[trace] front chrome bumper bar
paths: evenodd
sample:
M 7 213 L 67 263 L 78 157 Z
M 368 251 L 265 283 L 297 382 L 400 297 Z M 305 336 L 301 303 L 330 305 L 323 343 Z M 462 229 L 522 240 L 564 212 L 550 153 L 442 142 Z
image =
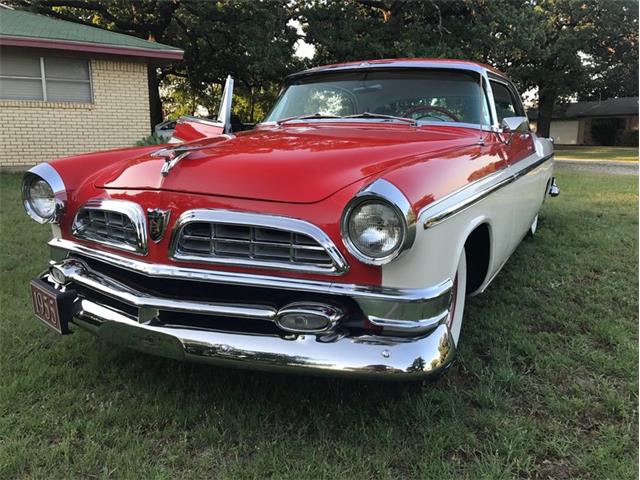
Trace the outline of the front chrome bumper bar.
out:
M 452 281 L 448 279 L 437 285 L 424 288 L 394 288 L 358 285 L 350 284 L 222 271 L 188 267 L 177 264 L 165 264 L 151 263 L 99 250 L 71 241 L 53 238 L 49 243 L 54 261 L 64 260 L 69 254 L 75 254 L 100 261 L 119 268 L 154 278 L 176 279 L 218 284 L 279 289 L 291 291 L 349 297 L 356 301 L 371 323 L 382 328 L 387 332 L 415 335 L 428 332 L 441 323 L 447 315 L 451 296 Z
M 154 320 L 161 311 L 273 321 L 278 311 L 273 306 L 197 301 L 159 297 L 142 292 L 91 269 L 85 262 L 72 257 L 59 262 L 53 262 L 49 273 L 43 275 L 41 279 L 66 290 L 78 289 L 72 323 L 109 341 L 144 352 L 170 358 L 261 370 L 289 371 L 313 374 L 407 380 L 425 378 L 441 371 L 451 363 L 455 355 L 455 349 L 448 327 L 442 322 L 412 337 L 392 335 L 349 335 L 341 330 L 317 334 L 262 334 L 213 329 L 158 322 Z M 127 312 L 107 301 L 105 296 L 135 308 L 138 314 Z
M 179 360 L 201 362 L 209 364 L 269 371 L 283 371 L 319 375 L 396 380 L 420 380 L 438 373 L 449 365 L 454 357 L 455 351 L 448 328 L 444 325 L 440 325 L 428 335 L 418 338 L 400 338 L 366 335 L 351 337 L 308 335 L 293 335 L 285 337 L 266 335 L 229 333 L 224 331 L 202 330 L 154 326 L 139 323 L 122 314 L 89 300 L 79 300 L 79 308 L 72 322 L 108 341 L 147 353 Z

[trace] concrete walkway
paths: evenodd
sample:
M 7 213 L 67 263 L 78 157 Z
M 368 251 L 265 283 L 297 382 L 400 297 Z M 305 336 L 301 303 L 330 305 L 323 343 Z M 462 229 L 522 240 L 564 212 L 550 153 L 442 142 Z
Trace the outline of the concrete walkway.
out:
M 606 173 L 628 175 L 638 175 L 639 169 L 639 164 L 635 162 L 604 161 L 587 159 L 582 160 L 568 159 L 561 159 L 555 158 L 556 166 L 562 168 L 578 169 L 588 171 Z

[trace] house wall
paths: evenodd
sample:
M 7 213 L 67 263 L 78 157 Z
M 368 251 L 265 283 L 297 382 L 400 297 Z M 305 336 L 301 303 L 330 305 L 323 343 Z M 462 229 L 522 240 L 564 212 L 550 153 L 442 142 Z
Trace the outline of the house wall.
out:
M 551 122 L 550 129 L 550 136 L 554 139 L 554 143 L 559 144 L 575 145 L 581 143 L 580 134 L 580 121 L 576 120 L 562 121 L 555 120 Z
M 67 103 L 32 101 L 0 100 L 0 113 L 3 123 L 3 132 L 0 136 L 0 168 L 20 169 L 60 157 L 79 153 L 134 145 L 136 141 L 150 134 L 150 119 L 146 63 L 139 61 L 112 59 L 92 59 L 90 63 L 92 80 L 93 98 L 92 103 Z

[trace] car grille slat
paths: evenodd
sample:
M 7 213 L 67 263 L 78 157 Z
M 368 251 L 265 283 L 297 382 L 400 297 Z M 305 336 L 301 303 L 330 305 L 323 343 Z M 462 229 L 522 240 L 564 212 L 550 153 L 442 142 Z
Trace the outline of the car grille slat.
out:
M 144 227 L 144 218 L 140 218 L 142 214 L 141 208 L 132 202 L 113 200 L 96 200 L 89 202 L 81 207 L 75 216 L 72 229 L 74 236 L 124 250 L 132 251 L 138 253 L 146 253 L 146 231 Z
M 177 231 L 173 244 L 172 257 L 181 260 L 198 261 L 198 260 L 233 264 L 236 259 L 239 264 L 271 267 L 292 268 L 297 270 L 322 271 L 331 272 L 337 270 L 335 261 L 325 247 L 314 238 L 303 233 L 262 225 L 237 224 L 212 221 L 191 221 L 181 226 Z

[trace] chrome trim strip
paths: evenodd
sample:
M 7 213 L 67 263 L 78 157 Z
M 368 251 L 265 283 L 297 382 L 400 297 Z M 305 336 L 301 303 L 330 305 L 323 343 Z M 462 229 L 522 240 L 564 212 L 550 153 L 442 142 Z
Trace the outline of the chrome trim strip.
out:
M 363 263 L 378 266 L 387 264 L 413 245 L 416 232 L 416 216 L 410 203 L 404 194 L 392 183 L 383 179 L 378 179 L 367 186 L 355 195 L 346 206 L 341 217 L 341 234 L 343 242 L 351 254 Z M 377 258 L 369 256 L 360 252 L 352 241 L 348 233 L 348 226 L 349 218 L 354 209 L 364 202 L 371 200 L 381 200 L 391 206 L 402 220 L 404 225 L 403 237 L 398 248 L 386 256 Z
M 418 334 L 426 332 L 434 328 L 448 318 L 449 310 L 447 309 L 436 316 L 419 320 L 414 320 L 410 321 L 380 318 L 370 316 L 369 321 L 374 325 L 383 328 L 385 332 L 390 332 Z
M 341 275 L 347 272 L 349 267 L 345 259 L 330 238 L 318 227 L 308 222 L 290 217 L 226 210 L 202 209 L 193 209 L 185 212 L 179 217 L 174 226 L 169 251 L 169 257 L 179 261 L 189 262 L 244 266 L 295 271 L 299 272 Z M 182 229 L 188 224 L 193 222 L 221 223 L 248 226 L 255 226 L 275 229 L 302 234 L 310 237 L 323 247 L 333 262 L 332 267 L 307 264 L 294 264 L 286 262 L 257 259 L 227 257 L 211 255 L 198 255 L 181 253 L 178 248 L 179 240 Z
M 265 305 L 237 304 L 207 302 L 182 300 L 152 296 L 134 289 L 120 282 L 99 273 L 93 270 L 80 260 L 71 258 L 55 264 L 50 267 L 57 270 L 63 275 L 67 282 L 71 282 L 82 286 L 133 306 L 141 309 L 141 317 L 139 321 L 144 322 L 156 316 L 158 310 L 220 316 L 226 316 L 273 321 L 277 313 L 275 308 Z M 153 309 L 157 312 L 142 312 L 147 309 Z
M 230 333 L 221 331 L 181 328 L 177 326 L 155 326 L 139 323 L 125 315 L 86 299 L 78 301 L 78 309 L 73 320 L 74 324 L 110 342 L 152 354 L 184 361 L 193 361 L 231 367 L 280 372 L 376 379 L 381 380 L 420 380 L 437 374 L 450 365 L 457 352 L 447 325 L 440 325 L 429 334 L 418 338 L 388 337 L 369 335 L 350 337 L 333 334 L 307 334 L 284 337 L 268 335 Z
M 375 286 L 325 282 L 321 281 L 260 275 L 193 268 L 174 265 L 153 264 L 103 251 L 63 239 L 52 239 L 49 243 L 58 259 L 62 256 L 60 250 L 78 254 L 140 274 L 157 278 L 164 278 L 269 288 L 347 296 L 358 302 L 364 313 L 375 317 L 414 320 L 419 320 L 434 315 L 423 313 L 435 309 L 434 314 L 443 311 L 440 307 L 443 296 L 449 295 L 453 284 L 450 278 L 436 285 L 423 288 L 410 288 L 406 289 Z
M 66 206 L 67 198 L 67 194 L 65 185 L 59 173 L 49 163 L 41 163 L 31 168 L 24 174 L 21 186 L 23 205 L 30 218 L 41 224 L 50 223 L 57 223 Z M 56 211 L 52 217 L 44 218 L 38 215 L 32 208 L 27 198 L 28 193 L 27 188 L 33 176 L 39 177 L 48 183 L 53 191 L 56 202 Z
M 124 200 L 104 199 L 98 198 L 90 200 L 80 207 L 74 218 L 72 226 L 72 234 L 78 238 L 108 246 L 113 248 L 130 252 L 141 255 L 147 255 L 147 224 L 145 215 L 141 206 L 133 202 Z M 101 240 L 89 237 L 83 235 L 79 221 L 78 216 L 83 210 L 97 210 L 113 212 L 127 216 L 131 221 L 134 227 L 136 234 L 136 247 L 123 243 L 105 240 Z
M 395 61 L 387 63 L 379 63 L 361 62 L 360 64 L 334 65 L 329 65 L 316 67 L 291 74 L 285 78 L 285 82 L 288 86 L 292 81 L 312 75 L 318 75 L 337 72 L 364 71 L 371 70 L 410 69 L 459 70 L 480 73 L 485 73 L 489 70 L 485 67 L 478 64 L 455 62 L 457 61 L 432 61 L 426 60 L 421 62 L 415 61 Z
M 443 197 L 435 202 L 424 207 L 418 214 L 419 221 L 425 229 L 432 228 L 447 219 L 465 210 L 499 189 L 513 182 L 532 171 L 544 163 L 553 158 L 553 154 L 541 158 L 523 167 L 517 164 L 509 166 L 499 171 L 471 183 Z M 466 197 L 450 206 L 442 208 L 442 205 L 447 201 L 458 195 L 462 195 L 468 192 L 470 192 Z M 521 167 L 517 170 L 513 171 L 515 167 Z
M 388 119 L 374 118 L 344 118 L 337 117 L 333 118 L 317 118 L 293 119 L 286 122 L 288 124 L 316 123 L 320 124 L 341 123 L 359 123 L 386 124 L 390 123 Z M 424 126 L 440 126 L 449 127 L 470 128 L 490 132 L 495 131 L 491 125 L 462 122 L 424 120 L 417 120 L 415 125 L 408 125 L 417 128 Z M 279 126 L 278 121 L 259 122 L 256 126 L 265 127 Z

